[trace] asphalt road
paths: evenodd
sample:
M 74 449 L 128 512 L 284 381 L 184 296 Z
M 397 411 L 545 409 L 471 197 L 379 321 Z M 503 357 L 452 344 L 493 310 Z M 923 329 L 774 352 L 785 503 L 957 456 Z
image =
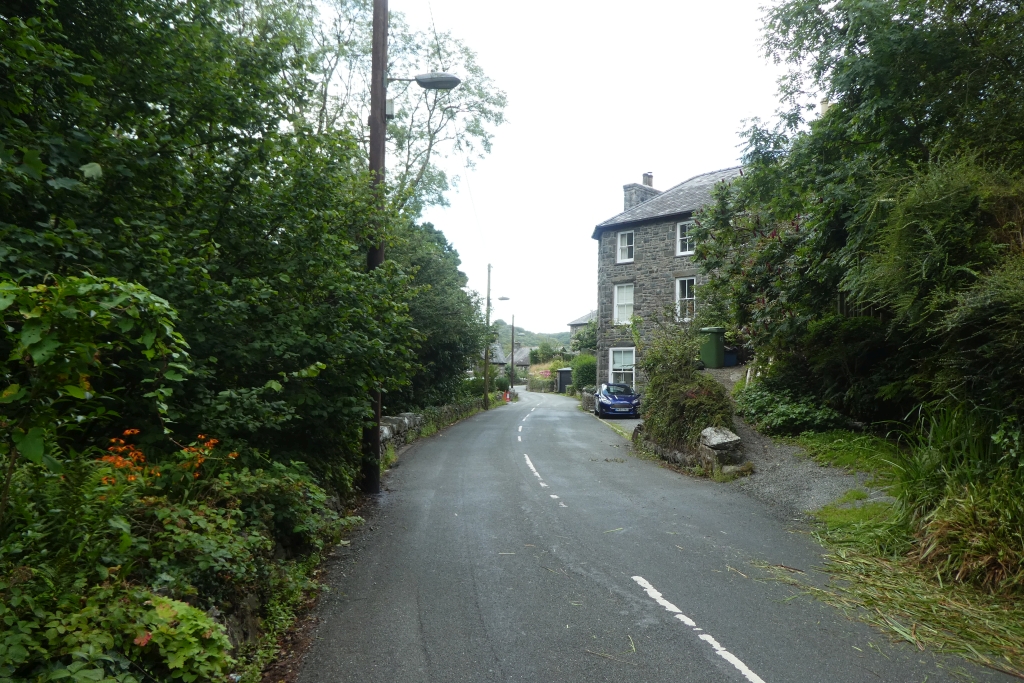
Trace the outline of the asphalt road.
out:
M 1010 679 L 909 647 L 891 645 L 884 635 L 801 593 L 799 588 L 771 579 L 791 573 L 769 567 L 780 564 L 806 573 L 791 575 L 809 583 L 826 581 L 814 570 L 822 552 L 813 539 L 735 488 L 690 478 L 628 454 L 628 442 L 563 396 L 522 392 L 518 403 L 477 415 L 411 447 L 385 479 L 387 489 L 366 527 L 334 564 L 316 639 L 303 664 L 300 683 L 353 682 L 382 683 L 479 681 L 598 682 L 646 681 L 806 683 L 962 681 L 964 672 L 984 681 Z

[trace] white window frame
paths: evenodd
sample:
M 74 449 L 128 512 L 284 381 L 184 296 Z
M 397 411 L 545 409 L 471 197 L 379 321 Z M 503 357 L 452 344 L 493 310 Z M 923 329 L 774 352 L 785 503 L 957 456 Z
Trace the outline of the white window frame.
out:
M 635 347 L 613 347 L 609 349 L 609 383 L 622 384 L 628 384 L 632 389 L 635 385 L 635 375 L 636 353 Z M 619 370 L 618 374 L 622 375 L 629 374 L 628 380 L 615 378 L 616 373 L 614 361 L 614 355 L 617 350 L 618 352 L 629 351 L 632 353 L 633 363 L 630 365 L 628 370 Z
M 694 224 L 694 220 L 688 220 L 677 223 L 676 238 L 676 256 L 689 256 L 694 254 L 695 244 L 695 240 L 691 233 L 692 228 Z M 685 245 L 683 236 L 684 226 L 686 230 Z
M 680 277 L 675 279 L 675 292 L 676 314 L 677 318 L 683 322 L 690 322 L 695 315 L 696 309 L 696 277 Z M 690 296 L 684 296 L 684 283 L 690 282 L 689 292 Z M 687 310 L 684 312 L 684 302 L 692 302 L 685 306 Z
M 635 305 L 635 287 L 634 283 L 625 283 L 613 285 L 613 322 L 617 325 L 626 325 L 630 323 L 632 318 Z M 620 318 L 619 309 L 620 288 L 624 288 L 629 286 L 630 290 L 629 315 L 624 319 Z
M 616 263 L 633 263 L 635 254 L 635 231 L 631 230 L 616 233 L 615 242 L 616 240 Z M 631 236 L 630 245 L 622 245 L 623 239 L 627 235 Z M 628 256 L 624 258 L 622 255 L 623 249 L 626 249 Z

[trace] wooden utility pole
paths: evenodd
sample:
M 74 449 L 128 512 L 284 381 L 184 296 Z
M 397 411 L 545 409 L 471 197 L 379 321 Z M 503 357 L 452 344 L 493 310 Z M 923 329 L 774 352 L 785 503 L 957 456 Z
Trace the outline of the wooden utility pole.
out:
M 490 402 L 489 389 L 490 359 L 490 348 L 491 344 L 490 337 L 490 315 L 491 309 L 490 294 L 491 264 L 488 264 L 487 290 L 486 301 L 486 312 L 485 316 L 487 333 L 485 350 L 484 351 L 484 394 L 483 401 L 484 409 L 488 411 Z
M 511 364 L 510 387 L 510 391 L 514 390 L 516 374 L 516 369 L 515 360 L 516 352 L 514 338 L 515 340 L 515 334 L 514 313 L 512 316 L 511 339 Z
M 385 134 L 388 8 L 388 0 L 373 0 L 370 106 L 369 126 L 370 130 L 369 161 L 372 189 L 376 197 L 378 220 L 384 221 L 384 207 Z M 366 493 L 380 493 L 380 426 L 382 409 L 380 389 L 372 389 L 370 397 L 374 412 L 374 423 L 363 430 L 363 477 L 362 490 Z M 380 242 L 370 247 L 367 254 L 367 269 L 373 271 L 384 263 L 384 225 L 378 225 Z

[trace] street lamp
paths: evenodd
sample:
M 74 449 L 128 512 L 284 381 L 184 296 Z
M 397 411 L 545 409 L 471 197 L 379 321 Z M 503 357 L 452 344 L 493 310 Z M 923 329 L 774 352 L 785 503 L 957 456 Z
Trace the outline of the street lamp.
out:
M 515 364 L 515 351 L 514 337 L 515 333 L 514 314 L 512 314 L 511 331 L 511 363 L 509 381 L 510 389 L 514 390 L 515 372 L 516 371 Z M 511 299 L 508 297 L 499 297 L 498 301 L 507 301 Z
M 373 190 L 378 194 L 377 201 L 383 205 L 383 190 L 387 102 L 386 97 L 387 80 L 385 75 L 387 62 L 388 0 L 373 0 L 371 67 L 369 168 Z M 380 493 L 380 442 L 381 396 L 379 388 L 371 391 L 371 401 L 374 407 L 374 423 L 363 430 L 363 491 L 367 493 Z M 425 89 L 452 89 L 461 82 L 458 78 L 450 74 L 438 72 L 418 75 L 413 79 L 393 79 L 398 80 L 414 80 Z M 373 270 L 384 263 L 384 243 L 382 238 L 380 243 L 368 249 L 367 260 L 368 270 Z

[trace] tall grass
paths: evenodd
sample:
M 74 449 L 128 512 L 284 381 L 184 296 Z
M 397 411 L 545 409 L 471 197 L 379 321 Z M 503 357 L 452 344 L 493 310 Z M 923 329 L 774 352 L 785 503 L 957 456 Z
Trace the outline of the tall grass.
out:
M 911 557 L 932 570 L 940 580 L 972 584 L 994 594 L 1024 593 L 1024 471 L 1019 450 L 1020 434 L 1013 420 L 997 421 L 990 412 L 960 404 L 919 409 L 910 429 L 900 436 L 906 444 L 896 454 L 892 492 L 897 499 L 896 523 L 904 526 L 909 533 Z

